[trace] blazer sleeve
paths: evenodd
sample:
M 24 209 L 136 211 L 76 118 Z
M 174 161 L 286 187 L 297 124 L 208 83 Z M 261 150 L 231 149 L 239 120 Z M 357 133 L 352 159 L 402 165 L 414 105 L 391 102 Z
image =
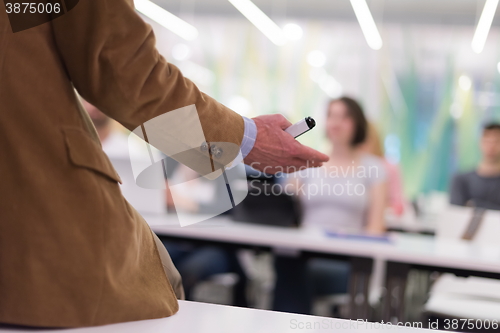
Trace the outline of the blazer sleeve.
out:
M 177 67 L 169 63 L 160 55 L 155 46 L 156 41 L 152 29 L 135 11 L 132 0 L 80 0 L 76 6 L 64 15 L 52 21 L 55 43 L 70 80 L 81 96 L 96 106 L 106 114 L 131 130 L 136 128 L 147 121 L 167 112 L 195 104 L 206 140 L 210 142 L 229 142 L 240 146 L 243 138 L 244 122 L 241 116 L 216 101 L 198 90 L 194 83 L 184 77 Z

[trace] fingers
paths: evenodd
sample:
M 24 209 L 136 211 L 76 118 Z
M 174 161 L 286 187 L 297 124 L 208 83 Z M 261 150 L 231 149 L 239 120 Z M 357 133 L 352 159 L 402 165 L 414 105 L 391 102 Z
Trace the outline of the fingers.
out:
M 300 147 L 295 155 L 298 158 L 304 160 L 314 161 L 322 163 L 322 162 L 326 162 L 330 159 L 329 158 L 328 156 L 318 151 L 307 146 L 301 144 Z
M 250 153 L 245 159 L 246 164 L 257 161 L 267 168 L 266 172 L 274 173 L 279 172 L 292 173 L 304 169 L 314 167 L 321 167 L 323 162 L 330 160 L 328 156 L 301 144 L 290 135 L 283 130 L 292 125 L 285 117 L 279 114 L 261 116 L 254 118 L 259 133 L 254 147 Z
M 274 173 L 279 171 L 287 174 L 291 174 L 304 170 L 311 168 L 318 168 L 322 166 L 322 163 L 316 163 L 309 161 L 305 161 L 301 159 L 296 158 L 288 162 L 286 167 L 277 167 L 273 169 Z
M 305 160 L 311 160 L 321 162 L 326 162 L 330 159 L 328 156 L 318 151 L 306 146 L 301 144 L 289 135 L 283 135 L 282 138 L 284 144 L 289 146 L 292 156 Z M 280 125 L 282 129 L 285 129 L 292 125 L 286 118 L 281 115 L 271 115 L 276 118 L 276 122 Z M 285 132 L 282 133 L 285 134 Z

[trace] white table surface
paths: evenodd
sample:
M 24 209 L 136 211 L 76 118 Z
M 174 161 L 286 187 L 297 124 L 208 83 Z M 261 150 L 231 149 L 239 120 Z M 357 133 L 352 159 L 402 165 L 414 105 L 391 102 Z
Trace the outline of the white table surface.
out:
M 180 309 L 178 313 L 171 317 L 159 319 L 139 321 L 94 327 L 72 329 L 42 330 L 46 333 L 165 333 L 251 333 L 320 332 L 350 333 L 357 332 L 392 332 L 396 333 L 409 332 L 429 332 L 428 330 L 413 328 L 398 327 L 394 325 L 385 327 L 380 324 L 353 321 L 321 317 L 310 316 L 262 310 L 243 308 L 185 301 L 180 301 Z M 0 333 L 8 333 L 35 332 L 31 329 L 0 328 Z
M 482 246 L 470 244 L 465 241 L 437 241 L 434 237 L 426 235 L 397 233 L 391 234 L 391 242 L 387 243 L 372 241 L 345 239 L 328 237 L 322 230 L 285 228 L 236 222 L 224 217 L 216 217 L 206 221 L 186 227 L 181 227 L 169 216 L 144 216 L 154 231 L 159 234 L 195 239 L 223 242 L 228 242 L 245 245 L 270 247 L 282 250 L 294 250 L 336 254 L 350 256 L 368 257 L 380 260 L 422 265 L 495 273 L 500 273 L 500 246 Z

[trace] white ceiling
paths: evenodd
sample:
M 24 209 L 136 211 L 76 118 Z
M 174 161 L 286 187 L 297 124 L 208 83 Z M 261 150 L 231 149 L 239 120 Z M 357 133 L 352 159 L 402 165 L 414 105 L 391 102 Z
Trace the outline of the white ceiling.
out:
M 383 22 L 417 24 L 442 24 L 475 25 L 486 0 L 367 0 L 377 24 Z M 294 19 L 349 20 L 356 20 L 349 0 L 253 0 L 253 2 L 267 14 L 275 19 Z M 242 15 L 226 0 L 152 0 L 167 10 L 178 15 L 218 15 L 231 16 Z M 493 24 L 500 26 L 500 13 L 497 13 Z

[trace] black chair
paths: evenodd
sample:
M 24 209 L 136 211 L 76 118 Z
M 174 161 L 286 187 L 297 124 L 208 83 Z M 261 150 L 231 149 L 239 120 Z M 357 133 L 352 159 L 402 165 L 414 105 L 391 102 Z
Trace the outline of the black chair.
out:
M 280 184 L 275 181 L 276 179 L 268 176 L 264 177 L 256 178 L 251 176 L 248 177 L 249 185 L 248 195 L 241 203 L 231 210 L 231 215 L 233 220 L 238 221 L 258 224 L 287 227 L 299 227 L 301 219 L 301 212 L 299 200 L 295 196 L 284 193 Z

